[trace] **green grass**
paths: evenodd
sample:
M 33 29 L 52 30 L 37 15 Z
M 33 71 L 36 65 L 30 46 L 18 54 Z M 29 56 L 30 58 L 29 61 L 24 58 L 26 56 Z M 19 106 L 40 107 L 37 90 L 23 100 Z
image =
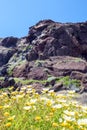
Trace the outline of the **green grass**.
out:
M 87 128 L 87 106 L 83 106 L 78 104 L 78 102 L 72 100 L 73 97 L 78 96 L 72 91 L 68 91 L 67 95 L 58 94 L 58 95 L 52 91 L 51 91 L 47 93 L 47 89 L 44 89 L 42 94 L 40 95 L 36 93 L 34 89 L 32 89 L 32 86 L 27 86 L 27 92 L 25 95 L 25 87 L 22 88 L 20 92 L 16 91 L 12 92 L 10 87 L 10 99 L 7 94 L 1 90 L 0 91 L 0 130 L 86 130 Z
M 75 87 L 75 89 L 80 89 L 80 81 L 78 80 L 72 79 L 71 80 L 69 76 L 61 77 L 60 78 L 52 76 L 49 76 L 47 80 L 38 80 L 28 79 L 18 78 L 14 78 L 15 82 L 18 83 L 19 82 L 23 85 L 28 85 L 34 83 L 42 83 L 43 85 L 47 82 L 49 82 L 49 83 L 53 80 L 57 81 L 56 82 L 56 83 L 61 82 L 62 82 L 65 87 L 66 85 L 66 88 L 70 88 L 70 84 L 71 85 Z M 4 77 L 0 77 L 0 81 L 3 81 L 4 79 Z M 49 86 L 48 85 L 48 87 L 49 87 Z
M 73 85 L 77 88 L 80 88 L 80 81 L 75 79 L 70 79 L 70 77 L 68 76 L 64 76 L 66 77 L 61 77 L 56 79 L 56 82 L 62 82 L 64 85 L 65 86 L 68 88 L 70 88 L 71 85 Z
M 80 89 L 80 81 L 78 80 L 72 79 L 71 80 L 69 76 L 61 77 L 61 78 L 50 76 L 50 78 L 49 76 L 47 80 L 37 80 L 29 79 L 28 81 L 28 79 L 14 78 L 16 82 L 19 82 L 23 84 L 24 85 L 26 85 L 38 82 L 39 83 L 45 84 L 46 82 L 50 82 L 49 83 L 53 80 L 57 81 L 56 82 L 56 83 L 61 82 L 62 82 L 65 87 L 66 85 L 66 88 L 70 88 L 70 86 L 74 86 L 73 90 L 74 89 L 77 89 L 75 90 Z M 49 87 L 49 86 L 48 85 L 48 87 Z
M 38 80 L 28 79 L 30 80 L 26 79 L 18 78 L 14 78 L 15 82 L 18 83 L 19 82 L 23 84 L 24 85 L 28 85 L 29 84 L 38 82 L 39 83 L 45 83 L 47 81 L 45 80 Z

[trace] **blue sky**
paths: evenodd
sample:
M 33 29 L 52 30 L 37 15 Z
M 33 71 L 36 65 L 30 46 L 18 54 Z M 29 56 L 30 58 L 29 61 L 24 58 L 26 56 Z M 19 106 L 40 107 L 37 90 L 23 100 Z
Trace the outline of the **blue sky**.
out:
M 58 22 L 82 22 L 87 21 L 87 0 L 0 0 L 0 37 L 5 37 L 9 36 L 22 37 L 27 35 L 28 33 L 28 28 L 33 25 L 37 23 L 40 20 L 47 19 L 51 19 Z

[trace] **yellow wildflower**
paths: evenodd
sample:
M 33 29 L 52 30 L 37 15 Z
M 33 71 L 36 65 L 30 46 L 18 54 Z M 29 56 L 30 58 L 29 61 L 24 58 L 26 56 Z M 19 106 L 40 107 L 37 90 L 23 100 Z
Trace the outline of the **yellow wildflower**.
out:
M 41 119 L 41 117 L 40 116 L 36 116 L 35 119 L 35 121 L 40 121 Z
M 51 111 L 54 112 L 56 111 L 56 108 L 51 108 Z
M 54 90 L 50 90 L 48 94 L 50 96 L 54 97 L 55 95 L 55 94 Z
M 4 106 L 0 106 L 0 109 L 4 108 L 2 107 Z
M 49 116 L 53 116 L 53 114 L 55 113 L 51 112 L 50 111 Z
M 65 127 L 69 127 L 69 123 L 68 122 L 64 122 L 60 124 L 62 125 L 61 126 Z
M 6 117 L 10 115 L 7 111 L 6 113 L 5 111 L 4 116 L 6 116 Z
M 58 123 L 55 122 L 53 123 L 52 124 L 53 127 L 58 127 Z
M 8 118 L 9 122 L 10 121 L 14 120 L 15 116 L 16 115 L 13 116 Z
M 53 105 L 54 101 L 52 100 L 48 100 L 46 104 L 48 107 L 52 105 Z
M 6 127 L 10 127 L 11 126 L 11 122 L 9 122 L 5 124 Z
M 10 97 L 14 100 L 16 100 L 16 97 L 14 96 Z
M 28 88 L 32 88 L 32 86 L 30 85 L 28 86 L 26 87 Z

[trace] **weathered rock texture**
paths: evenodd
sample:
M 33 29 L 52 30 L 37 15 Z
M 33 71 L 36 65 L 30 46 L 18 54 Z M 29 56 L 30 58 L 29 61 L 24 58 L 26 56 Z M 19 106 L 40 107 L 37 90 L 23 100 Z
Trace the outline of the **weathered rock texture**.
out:
M 45 21 L 41 21 L 34 26 L 31 27 L 29 31 L 28 39 L 31 45 L 34 45 L 29 53 L 28 52 L 29 58 L 31 54 L 32 56 L 32 51 L 35 52 L 35 55 L 39 55 L 35 57 L 36 59 L 39 58 L 40 53 L 41 55 L 42 53 L 43 57 L 56 56 L 65 56 L 65 55 L 78 57 L 82 57 L 86 58 L 87 52 L 87 22 L 83 23 L 65 23 L 67 24 L 59 23 L 55 23 L 54 21 L 48 20 L 43 20 Z M 29 62 L 31 59 L 27 58 Z
M 73 75 L 71 74 L 75 72 L 73 71 L 80 73 L 86 73 L 87 71 L 87 65 L 86 61 L 83 60 L 79 58 L 76 58 L 68 56 L 57 56 L 53 57 L 50 57 L 50 58 L 43 61 L 38 60 L 30 62 L 25 65 L 25 64 L 18 66 L 15 67 L 13 71 L 13 76 L 16 77 L 25 77 L 29 79 L 41 80 L 42 79 L 47 79 L 48 75 L 51 75 L 56 77 L 63 76 Z M 75 77 L 70 76 L 73 78 Z
M 23 77 L 29 79 L 41 80 L 45 80 L 47 79 L 49 75 L 57 77 L 62 76 L 67 76 L 67 75 L 74 79 L 74 78 L 77 79 L 82 80 L 83 76 L 86 75 L 87 71 L 87 61 L 86 63 L 87 57 L 87 22 L 79 23 L 61 23 L 55 22 L 51 20 L 44 20 L 39 22 L 34 26 L 30 27 L 29 31 L 28 36 L 20 38 L 11 37 L 3 38 L 5 39 L 0 38 L 0 75 L 3 76 L 10 75 L 8 76 L 19 77 Z

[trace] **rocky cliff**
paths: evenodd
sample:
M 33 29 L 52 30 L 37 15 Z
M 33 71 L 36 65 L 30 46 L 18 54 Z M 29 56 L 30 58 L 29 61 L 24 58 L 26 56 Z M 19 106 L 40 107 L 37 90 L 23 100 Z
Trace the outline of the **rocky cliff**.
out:
M 62 76 L 69 76 L 76 79 L 82 80 L 83 77 L 86 77 L 87 69 L 87 61 L 86 63 L 87 57 L 87 22 L 77 23 L 61 23 L 55 22 L 51 20 L 42 20 L 44 21 L 40 21 L 35 25 L 29 28 L 28 36 L 20 38 L 13 37 L 9 37 L 2 39 L 1 37 L 0 42 L 0 76 L 23 77 L 22 78 L 38 80 L 47 80 L 49 76 L 59 77 Z

